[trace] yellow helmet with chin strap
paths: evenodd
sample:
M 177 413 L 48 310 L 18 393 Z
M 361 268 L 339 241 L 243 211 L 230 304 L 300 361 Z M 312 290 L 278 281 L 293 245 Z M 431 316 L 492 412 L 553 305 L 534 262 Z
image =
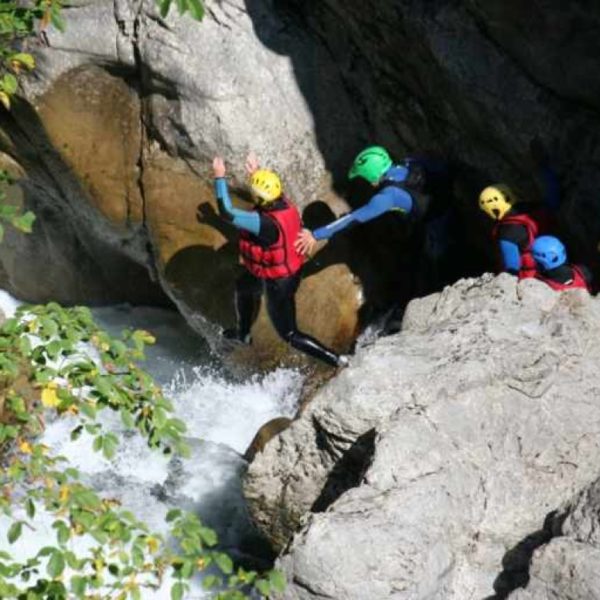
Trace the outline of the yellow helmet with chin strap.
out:
M 503 184 L 496 184 L 486 187 L 480 194 L 479 199 L 479 207 L 494 220 L 501 220 L 517 202 L 517 198 L 509 187 Z
M 260 169 L 253 173 L 250 180 L 251 189 L 258 200 L 258 205 L 263 206 L 270 204 L 282 195 L 282 185 L 278 175 L 273 172 L 268 170 Z

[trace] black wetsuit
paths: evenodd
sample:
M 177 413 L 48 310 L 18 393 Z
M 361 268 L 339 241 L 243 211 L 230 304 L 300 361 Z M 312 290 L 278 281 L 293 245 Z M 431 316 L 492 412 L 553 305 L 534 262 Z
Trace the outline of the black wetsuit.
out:
M 574 280 L 573 266 L 568 264 L 564 264 L 553 269 L 542 271 L 541 274 L 543 278 L 552 280 L 560 284 L 567 284 Z M 591 270 L 587 267 L 583 265 L 578 265 L 578 268 L 586 284 L 591 288 L 593 280 L 593 276 Z
M 337 366 L 341 363 L 339 355 L 326 347 L 312 337 L 298 330 L 296 317 L 295 294 L 299 286 L 301 278 L 300 270 L 292 276 L 272 278 L 260 278 L 246 270 L 236 281 L 235 304 L 238 320 L 238 326 L 234 336 L 245 342 L 249 340 L 251 327 L 258 313 L 262 292 L 266 295 L 267 312 L 278 334 L 294 348 L 315 358 L 319 359 L 332 366 Z M 217 179 L 216 192 L 220 215 L 241 230 L 249 232 L 253 242 L 266 249 L 278 242 L 280 232 L 273 219 L 268 216 L 269 212 L 281 210 L 288 206 L 282 199 L 276 201 L 266 210 L 259 210 L 252 213 L 252 219 L 247 219 L 248 212 L 232 208 L 224 180 Z
M 296 319 L 295 294 L 300 283 L 301 277 L 300 273 L 288 277 L 273 279 L 261 279 L 246 271 L 237 279 L 235 299 L 238 320 L 238 334 L 241 339 L 247 339 L 252 325 L 257 315 L 260 304 L 261 294 L 265 292 L 267 310 L 270 318 L 278 334 L 286 341 L 296 349 L 333 366 L 337 366 L 339 362 L 339 356 L 312 337 L 298 330 Z

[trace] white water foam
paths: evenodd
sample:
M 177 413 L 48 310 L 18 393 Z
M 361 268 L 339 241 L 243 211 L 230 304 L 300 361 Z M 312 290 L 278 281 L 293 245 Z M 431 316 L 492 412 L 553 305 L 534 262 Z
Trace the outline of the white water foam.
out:
M 254 376 L 242 382 L 233 381 L 215 359 L 209 356 L 208 345 L 191 332 L 181 317 L 174 312 L 160 309 L 120 306 L 93 310 L 98 323 L 113 333 L 125 328 L 145 328 L 157 337 L 157 344 L 148 349 L 145 367 L 164 388 L 174 405 L 176 416 L 186 423 L 193 456 L 188 460 L 168 457 L 149 449 L 139 434 L 125 431 L 117 414 L 106 414 L 101 417 L 104 428 L 116 432 L 121 444 L 112 461 L 93 451 L 90 438 L 84 435 L 73 442 L 69 434 L 77 422 L 75 418 L 59 418 L 47 421 L 42 441 L 52 448 L 53 453 L 64 455 L 82 474 L 82 479 L 93 486 L 103 496 L 115 499 L 158 532 L 165 532 L 164 516 L 171 507 L 192 510 L 219 534 L 221 548 L 238 555 L 251 552 L 257 537 L 249 521 L 239 481 L 247 463 L 240 457 L 262 424 L 278 416 L 292 416 L 295 412 L 302 383 L 301 373 L 288 369 L 280 369 L 263 376 Z M 35 519 L 35 531 L 24 536 L 12 546 L 8 546 L 5 536 L 0 533 L 0 550 L 6 549 L 22 558 L 55 541 L 50 516 Z M 8 315 L 13 314 L 19 302 L 4 292 L 0 292 L 0 308 Z M 169 581 L 157 592 L 144 591 L 143 599 L 168 600 L 169 596 Z M 196 580 L 190 599 L 208 598 Z M 0 532 L 5 531 L 7 523 L 0 518 Z M 73 541 L 73 551 L 85 542 Z

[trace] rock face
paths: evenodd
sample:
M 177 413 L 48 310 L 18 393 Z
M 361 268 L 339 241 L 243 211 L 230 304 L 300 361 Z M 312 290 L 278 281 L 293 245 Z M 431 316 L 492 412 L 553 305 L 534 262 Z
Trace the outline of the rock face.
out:
M 264 47 L 254 34 L 253 25 L 241 0 L 213 7 L 202 25 L 176 12 L 163 21 L 153 0 L 83 1 L 65 10 L 68 26 L 66 33 L 48 32 L 49 48 L 33 46 L 40 66 L 26 84 L 26 100 L 0 122 L 3 133 L 0 147 L 20 166 L 25 205 L 39 216 L 32 237 L 13 235 L 0 250 L 0 283 L 22 299 L 93 303 L 122 300 L 144 303 L 165 302 L 168 295 L 196 328 L 209 335 L 214 325 L 233 326 L 233 284 L 239 273 L 235 231 L 216 219 L 209 163 L 217 152 L 223 154 L 231 167 L 233 191 L 241 187 L 244 156 L 252 148 L 266 165 L 282 173 L 286 189 L 302 208 L 324 191 L 331 208 L 338 211 L 342 205 L 328 190 L 329 177 L 316 147 L 310 111 L 295 83 L 291 61 Z M 300 326 L 336 348 L 345 351 L 356 335 L 361 290 L 339 251 L 333 261 L 312 273 L 297 294 Z M 287 352 L 263 315 L 254 330 L 254 352 L 241 360 L 269 364 Z M 335 102 L 339 115 L 350 106 Z
M 519 282 L 507 275 L 465 280 L 409 305 L 400 334 L 383 338 L 359 350 L 350 367 L 325 386 L 292 425 L 268 443 L 249 468 L 244 489 L 254 518 L 279 548 L 287 547 L 278 562 L 291 581 L 285 599 L 428 599 L 503 598 L 527 580 L 528 561 L 535 547 L 548 542 L 560 528 L 557 510 L 598 477 L 600 408 L 596 400 L 600 386 L 597 361 L 600 356 L 600 302 L 581 292 L 556 294 L 538 281 Z M 553 539 L 544 552 L 559 554 L 592 532 L 591 510 L 573 509 L 571 515 L 587 515 L 573 540 Z M 534 561 L 534 575 L 545 581 L 545 554 Z M 588 548 L 582 569 L 587 569 L 591 586 L 594 548 Z
M 33 45 L 39 67 L 26 86 L 26 103 L 0 118 L 1 148 L 22 166 L 25 203 L 39 214 L 33 237 L 11 237 L 0 251 L 0 282 L 18 296 L 33 300 L 166 302 L 164 291 L 197 328 L 210 333 L 210 323 L 231 326 L 234 316 L 230 299 L 236 274 L 235 234 L 214 222 L 209 160 L 218 151 L 230 162 L 233 187 L 241 187 L 243 155 L 253 148 L 267 165 L 279 171 L 288 190 L 304 210 L 307 224 L 323 223 L 348 208 L 339 198 L 350 160 L 364 143 L 382 142 L 397 156 L 425 151 L 445 157 L 458 166 L 456 215 L 470 235 L 455 234 L 462 248 L 440 283 L 484 270 L 488 242 L 472 201 L 483 185 L 502 178 L 531 199 L 540 195 L 528 143 L 537 136 L 551 152 L 565 191 L 561 219 L 573 258 L 595 264 L 600 230 L 597 215 L 600 163 L 598 115 L 598 10 L 581 1 L 538 0 L 525 6 L 520 1 L 419 1 L 312 2 L 261 0 L 210 3 L 202 25 L 172 12 L 165 21 L 159 17 L 154 0 L 81 0 L 66 10 L 67 33 L 48 32 L 49 47 Z M 414 271 L 423 272 L 422 248 L 389 217 L 336 241 L 324 261 L 336 269 L 319 274 L 299 291 L 299 314 L 304 328 L 341 350 L 348 347 L 358 326 L 357 311 L 362 302 L 361 317 L 439 286 L 411 282 Z M 264 317 L 255 331 L 256 355 L 276 360 L 282 349 Z M 334 294 L 333 313 L 315 324 L 313 318 Z M 329 214 L 314 222 L 308 213 L 320 203 Z M 359 190 L 357 202 L 369 195 Z
M 407 152 L 429 151 L 446 156 L 461 165 L 459 181 L 464 208 L 470 207 L 483 186 L 502 179 L 531 199 L 539 196 L 539 187 L 529 151 L 529 141 L 538 136 L 551 152 L 564 189 L 562 220 L 573 251 L 590 261 L 596 259 L 596 246 L 600 236 L 600 224 L 595 217 L 600 179 L 599 108 L 600 70 L 599 7 L 583 0 L 566 3 L 555 0 L 535 0 L 526 4 L 518 0 L 434 0 L 424 3 L 417 0 L 369 0 L 362 2 L 336 0 L 273 2 L 246 2 L 260 39 L 268 46 L 291 57 L 300 86 L 314 114 L 319 148 L 333 173 L 341 177 L 346 166 L 339 162 L 336 147 L 355 148 L 375 140 L 389 147 L 397 156 Z M 330 80 L 328 74 L 312 68 L 320 60 L 334 60 L 344 87 L 337 91 L 339 98 L 350 97 L 360 119 L 341 129 L 332 129 L 328 109 L 322 105 L 321 86 Z M 266 3 L 289 29 L 300 23 L 314 38 L 313 52 L 307 53 L 292 39 L 287 39 L 264 17 Z
M 511 600 L 544 600 L 549 598 L 579 600 L 600 598 L 600 582 L 597 563 L 600 559 L 600 541 L 598 536 L 600 507 L 600 480 L 596 480 L 558 510 L 556 516 L 549 524 L 554 535 L 565 536 L 555 538 L 535 552 L 530 571 L 530 580 L 525 590 L 518 590 L 511 596 Z

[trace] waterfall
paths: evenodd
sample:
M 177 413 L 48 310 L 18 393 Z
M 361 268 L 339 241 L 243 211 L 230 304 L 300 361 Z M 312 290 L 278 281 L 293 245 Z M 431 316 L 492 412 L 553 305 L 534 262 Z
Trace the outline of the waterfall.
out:
M 91 439 L 84 436 L 73 442 L 69 437 L 74 425 L 74 417 L 48 418 L 42 440 L 55 453 L 64 455 L 81 472 L 83 481 L 92 485 L 101 495 L 116 500 L 158 532 L 165 532 L 164 516 L 170 508 L 178 507 L 194 511 L 209 526 L 217 531 L 221 548 L 240 559 L 254 560 L 262 542 L 250 523 L 241 490 L 241 476 L 246 466 L 242 454 L 262 424 L 278 416 L 294 416 L 303 380 L 299 371 L 280 368 L 270 373 L 237 380 L 230 375 L 217 357 L 211 355 L 207 344 L 190 330 L 181 316 L 172 311 L 148 307 L 138 308 L 121 305 L 93 310 L 97 323 L 113 334 L 127 328 L 144 328 L 157 337 L 157 343 L 148 349 L 144 367 L 162 386 L 174 404 L 176 415 L 187 424 L 191 457 L 187 459 L 173 458 L 149 449 L 140 435 L 125 430 L 118 415 L 106 414 L 101 419 L 105 427 L 118 435 L 120 443 L 115 459 L 109 460 L 93 451 Z M 51 528 L 52 518 L 42 515 L 35 518 L 36 531 L 22 537 L 9 548 L 4 536 L 0 540 L 0 549 L 8 549 L 17 558 L 34 554 L 38 549 L 55 541 L 55 531 Z M 20 303 L 6 293 L 0 291 L 0 309 L 9 317 Z M 144 599 L 169 599 L 169 580 L 157 593 L 144 592 Z M 196 580 L 192 598 L 209 598 Z M 72 550 L 85 548 L 85 541 L 78 539 L 72 541 Z M 0 517 L 0 531 L 6 531 L 8 521 Z

